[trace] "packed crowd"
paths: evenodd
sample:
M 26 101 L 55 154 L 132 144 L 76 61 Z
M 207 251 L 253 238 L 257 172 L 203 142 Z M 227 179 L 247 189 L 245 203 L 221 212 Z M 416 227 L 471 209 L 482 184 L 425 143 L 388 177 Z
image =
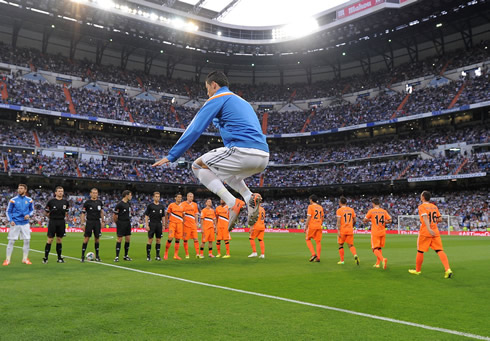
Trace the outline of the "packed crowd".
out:
M 310 85 L 303 83 L 296 83 L 283 86 L 265 83 L 256 85 L 238 84 L 233 84 L 233 90 L 249 101 L 290 101 L 296 99 L 306 99 L 321 98 L 341 95 L 347 92 L 355 92 L 373 88 L 381 89 L 389 86 L 394 83 L 429 75 L 438 75 L 442 70 L 455 68 L 483 61 L 488 59 L 487 41 L 482 41 L 470 50 L 457 50 L 446 53 L 443 58 L 435 57 L 430 57 L 418 62 L 409 62 L 398 65 L 392 70 L 382 70 L 372 73 L 367 77 L 361 77 L 357 75 L 334 80 L 319 81 Z M 122 70 L 112 65 L 97 65 L 86 59 L 82 60 L 70 60 L 60 54 L 41 54 L 39 50 L 31 48 L 18 48 L 14 50 L 11 46 L 0 42 L 0 62 L 18 65 L 35 69 L 39 69 L 81 77 L 88 81 L 102 81 L 139 87 L 143 89 L 188 96 L 192 98 L 205 98 L 206 94 L 203 86 L 192 80 L 170 79 L 162 75 L 146 75 L 135 70 Z
M 270 166 L 266 173 L 265 186 L 310 186 L 316 183 L 329 183 L 373 181 L 379 181 L 395 179 L 405 170 L 404 177 L 413 177 L 451 174 L 468 158 L 459 172 L 468 173 L 480 171 L 487 171 L 486 154 L 477 155 L 472 152 L 462 155 L 455 152 L 456 158 L 444 152 L 437 152 L 436 148 L 440 145 L 464 142 L 468 145 L 485 143 L 489 142 L 490 130 L 484 127 L 468 127 L 456 130 L 438 130 L 425 133 L 421 136 L 414 135 L 346 143 L 307 145 L 284 144 L 271 146 Z M 81 147 L 90 152 L 105 156 L 100 161 L 98 157 L 88 160 L 56 161 L 52 158 L 30 155 L 24 159 L 20 152 L 8 154 L 9 171 L 29 170 L 30 173 L 52 174 L 52 168 L 44 165 L 65 163 L 64 169 L 71 168 L 71 174 L 77 174 L 77 164 L 83 176 L 107 179 L 123 179 L 127 176 L 134 180 L 157 181 L 154 179 L 163 179 L 167 182 L 194 182 L 193 174 L 185 174 L 184 168 L 180 168 L 182 175 L 173 170 L 167 170 L 160 172 L 149 166 L 152 161 L 167 154 L 171 146 L 170 142 L 137 136 L 125 136 L 61 129 L 32 127 L 28 125 L 3 122 L 0 128 L 0 145 L 34 147 L 33 130 L 37 132 L 41 148 L 55 148 L 63 146 L 67 149 Z M 210 145 L 194 145 L 183 157 L 187 161 L 192 161 L 210 149 Z M 310 168 L 300 167 L 286 169 L 273 166 L 282 164 L 303 165 L 311 165 Z M 435 157 L 428 160 L 414 159 L 418 152 L 424 152 Z M 253 183 L 257 185 L 260 178 L 255 176 Z M 310 164 L 326 163 L 324 166 Z M 124 157 L 137 160 L 123 160 Z
M 447 109 L 464 83 L 464 88 L 455 104 L 457 106 L 490 100 L 490 87 L 489 74 L 465 81 L 455 81 L 439 87 L 428 87 L 414 90 L 401 110 L 396 110 L 406 95 L 398 92 L 383 92 L 373 98 L 365 97 L 358 98 L 355 103 L 339 100 L 325 107 L 318 108 L 314 111 L 309 110 L 283 113 L 272 112 L 268 114 L 267 133 L 272 134 L 301 132 L 304 127 L 306 131 L 318 131 L 389 119 L 433 111 Z M 197 110 L 179 106 L 174 106 L 163 100 L 153 101 L 130 98 L 125 95 L 108 91 L 98 91 L 71 88 L 71 96 L 77 113 L 83 115 L 178 128 L 187 127 Z M 28 81 L 18 78 L 7 77 L 8 99 L 3 101 L 9 104 L 21 105 L 56 111 L 67 112 L 69 104 L 60 85 Z M 207 132 L 218 132 L 212 124 L 208 127 Z M 263 114 L 259 113 L 257 117 L 261 120 Z M 309 124 L 305 125 L 309 117 Z
M 473 154 L 467 158 L 459 154 L 455 157 L 444 156 L 426 159 L 416 158 L 401 158 L 385 160 L 364 160 L 364 162 L 352 163 L 325 164 L 313 166 L 291 167 L 268 167 L 262 175 L 257 175 L 247 180 L 250 186 L 259 187 L 261 176 L 263 176 L 263 187 L 305 187 L 338 184 L 376 182 L 401 179 L 482 172 L 489 171 L 488 160 L 488 153 Z M 5 152 L 4 158 L 8 161 L 8 173 L 35 174 L 47 176 L 79 177 L 96 179 L 188 184 L 199 184 L 189 166 L 179 167 L 175 164 L 165 167 L 152 167 L 153 160 L 123 160 L 110 157 L 101 159 L 95 158 L 88 159 L 60 158 L 52 156 L 25 154 L 18 152 Z
M 468 145 L 482 143 L 486 143 L 490 141 L 490 129 L 482 127 L 476 128 L 466 128 L 454 131 L 448 130 L 439 130 L 431 132 L 425 132 L 423 136 L 419 136 L 412 134 L 408 136 L 396 138 L 391 137 L 382 139 L 357 142 L 340 143 L 331 145 L 287 145 L 279 149 L 272 149 L 271 154 L 270 161 L 277 164 L 296 164 L 349 161 L 355 159 L 371 158 L 397 154 L 408 154 L 422 151 L 428 153 L 432 150 L 436 149 L 438 145 L 443 145 L 464 142 Z
M 490 195 L 488 190 L 442 193 L 434 193 L 433 197 L 443 215 L 458 216 L 458 222 L 451 222 L 459 229 L 467 228 L 471 230 L 479 229 L 484 230 L 490 226 L 488 206 L 490 199 Z M 265 195 L 263 206 L 266 212 L 266 225 L 270 228 L 303 228 L 309 199 L 303 197 L 281 198 L 269 198 Z M 398 217 L 406 215 L 417 215 L 417 208 L 420 203 L 419 193 L 380 195 L 381 207 L 386 208 L 393 219 L 393 223 L 387 227 L 394 230 L 398 229 Z M 28 195 L 33 198 L 35 206 L 35 213 L 31 221 L 31 226 L 46 226 L 47 219 L 44 213 L 44 208 L 48 200 L 53 197 L 53 191 L 45 189 L 36 188 L 29 190 Z M 65 191 L 65 198 L 69 201 L 70 205 L 68 222 L 70 226 L 79 227 L 83 202 L 88 199 L 88 192 L 73 192 Z M 151 194 L 135 192 L 130 203 L 133 211 L 132 226 L 139 227 L 143 223 L 146 206 L 152 201 Z M 103 203 L 106 227 L 113 226 L 112 215 L 112 210 L 121 199 L 121 192 L 99 192 L 99 198 Z M 357 229 L 364 229 L 361 219 L 371 207 L 371 196 L 357 195 L 348 197 L 348 205 L 354 208 L 359 219 L 356 225 Z M 319 203 L 324 209 L 325 221 L 323 225 L 327 228 L 334 228 L 336 220 L 335 212 L 338 207 L 338 197 L 325 196 L 320 198 Z M 7 226 L 6 211 L 9 199 L 16 195 L 14 188 L 6 187 L 0 187 L 0 227 Z M 162 195 L 162 203 L 167 207 L 173 200 L 173 195 Z M 205 198 L 196 197 L 196 201 L 201 210 L 204 206 Z M 218 200 L 213 196 L 213 207 L 218 206 Z M 239 226 L 244 226 L 245 222 L 244 217 L 239 222 Z M 418 227 L 418 222 L 416 221 L 409 227 L 414 228 Z

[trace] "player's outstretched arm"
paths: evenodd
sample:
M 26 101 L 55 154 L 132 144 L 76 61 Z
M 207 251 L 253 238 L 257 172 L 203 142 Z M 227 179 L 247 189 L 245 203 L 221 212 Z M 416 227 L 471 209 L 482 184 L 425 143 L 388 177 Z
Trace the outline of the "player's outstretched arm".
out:
M 169 161 L 166 157 L 162 159 L 161 159 L 153 164 L 152 167 L 162 166 L 163 165 L 169 162 Z

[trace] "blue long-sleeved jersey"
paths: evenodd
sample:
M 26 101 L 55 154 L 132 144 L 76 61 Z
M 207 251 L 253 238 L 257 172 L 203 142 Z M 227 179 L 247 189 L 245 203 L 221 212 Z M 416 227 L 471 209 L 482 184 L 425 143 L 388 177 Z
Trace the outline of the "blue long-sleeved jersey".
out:
M 265 135 L 263 133 L 258 119 L 251 105 L 243 99 L 232 92 L 226 87 L 221 87 L 213 96 L 209 98 L 193 119 L 183 134 L 178 141 L 168 153 L 167 159 L 172 162 L 178 159 L 197 140 L 212 121 L 218 126 L 224 145 L 229 148 L 234 147 L 253 148 L 268 152 L 269 150 Z
M 29 223 L 29 220 L 26 220 L 25 217 L 27 215 L 31 217 L 34 211 L 33 201 L 30 197 L 18 195 L 11 199 L 10 198 L 8 205 L 6 213 L 7 213 L 7 218 L 9 222 L 13 222 L 17 225 L 24 225 Z

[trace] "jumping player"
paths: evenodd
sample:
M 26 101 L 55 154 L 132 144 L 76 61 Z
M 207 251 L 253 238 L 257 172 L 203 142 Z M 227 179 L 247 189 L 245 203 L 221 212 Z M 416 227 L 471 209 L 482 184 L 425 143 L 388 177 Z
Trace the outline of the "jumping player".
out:
M 431 197 L 431 193 L 427 191 L 422 191 L 420 198 L 422 203 L 418 208 L 421 224 L 419 235 L 417 241 L 417 246 L 416 269 L 410 269 L 409 274 L 420 275 L 421 273 L 421 269 L 424 257 L 424 252 L 427 252 L 431 248 L 437 253 L 445 269 L 445 273 L 444 278 L 451 278 L 453 274 L 452 270 L 450 268 L 447 256 L 443 250 L 443 247 L 438 228 L 437 223 L 442 221 L 442 218 L 437 206 L 429 202 Z
M 155 247 L 156 251 L 156 256 L 155 260 L 161 261 L 160 253 L 161 245 L 161 239 L 163 231 L 163 227 L 165 224 L 165 211 L 164 207 L 160 202 L 160 192 L 153 192 L 153 202 L 148 205 L 144 213 L 145 217 L 145 228 L 148 233 L 148 239 L 146 247 L 147 257 L 147 261 L 151 261 L 151 248 L 154 235 L 156 238 L 156 243 Z
M 210 191 L 216 194 L 230 207 L 229 230 L 233 229 L 241 209 L 247 202 L 248 210 L 248 224 L 252 225 L 257 221 L 260 195 L 252 193 L 246 185 L 243 179 L 261 172 L 266 168 L 269 158 L 269 148 L 257 117 L 251 105 L 228 89 L 229 83 L 225 74 L 219 71 L 214 71 L 207 75 L 205 84 L 209 98 L 193 119 L 179 140 L 164 158 L 156 162 L 153 166 L 160 166 L 167 163 L 176 161 L 185 151 L 191 147 L 212 121 L 219 129 L 225 147 L 215 149 L 203 155 L 194 161 L 192 168 L 195 175 Z M 244 198 L 245 202 L 234 197 L 223 185 L 223 180 Z
M 200 258 L 204 258 L 204 248 L 207 241 L 208 243 L 208 255 L 211 259 L 215 257 L 212 253 L 212 246 L 215 239 L 216 227 L 216 217 L 214 209 L 212 207 L 212 200 L 207 198 L 206 202 L 206 206 L 201 212 L 201 228 L 202 232 L 201 237 L 202 237 L 202 241 L 200 249 Z
M 187 200 L 182 203 L 184 214 L 184 227 L 183 238 L 185 254 L 185 258 L 189 259 L 188 242 L 191 238 L 194 242 L 194 246 L 196 253 L 196 258 L 199 258 L 199 244 L 198 237 L 197 226 L 199 211 L 197 203 L 193 202 L 194 198 L 194 194 L 190 191 L 187 195 Z
M 255 239 L 258 239 L 260 245 L 261 253 L 259 257 L 261 259 L 265 259 L 265 246 L 264 242 L 265 222 L 265 211 L 263 207 L 259 204 L 259 217 L 256 223 L 252 226 L 250 230 L 249 239 L 252 249 L 252 253 L 247 258 L 252 258 L 257 257 L 257 255 Z
M 379 268 L 381 262 L 383 265 L 383 269 L 387 269 L 387 258 L 384 258 L 382 254 L 382 249 L 385 245 L 386 230 L 385 229 L 387 224 L 391 223 L 392 221 L 391 217 L 386 210 L 380 208 L 380 202 L 378 198 L 373 198 L 372 203 L 373 208 L 369 210 L 364 219 L 363 220 L 364 223 L 371 221 L 371 245 L 373 252 L 376 256 L 377 260 L 373 267 Z
M 100 262 L 101 260 L 99 256 L 99 239 L 101 232 L 101 225 L 104 221 L 104 214 L 102 201 L 98 199 L 98 191 L 96 188 L 92 188 L 90 192 L 90 199 L 84 202 L 81 217 L 81 222 L 82 228 L 84 232 L 84 239 L 82 249 L 81 262 L 84 262 L 85 258 L 85 254 L 87 247 L 88 242 L 93 232 L 94 236 L 94 244 L 96 256 L 95 261 Z
M 178 256 L 178 252 L 180 247 L 180 240 L 183 236 L 183 224 L 184 220 L 183 215 L 184 215 L 182 201 L 182 194 L 177 193 L 175 197 L 175 201 L 168 206 L 166 214 L 166 222 L 168 230 L 168 238 L 165 249 L 164 258 L 166 261 L 168 258 L 168 251 L 170 247 L 173 240 L 175 239 L 174 250 L 174 259 L 179 260 L 182 259 Z
M 311 195 L 309 198 L 310 205 L 308 206 L 307 215 L 307 219 L 305 225 L 306 242 L 307 246 L 311 253 L 310 262 L 320 262 L 321 250 L 322 230 L 322 226 L 324 214 L 323 208 L 318 204 L 318 197 L 315 195 Z M 311 239 L 314 239 L 316 243 L 316 254 L 314 248 L 311 242 Z
M 8 244 L 6 252 L 6 258 L 2 266 L 9 266 L 15 242 L 18 238 L 23 239 L 23 256 L 22 263 L 30 265 L 32 264 L 28 257 L 31 233 L 29 222 L 29 220 L 34 211 L 33 200 L 29 197 L 26 196 L 27 192 L 27 185 L 19 183 L 17 191 L 18 195 L 9 200 L 6 212 L 7 219 L 10 223 L 10 227 L 8 237 Z
M 224 241 L 226 249 L 226 253 L 222 258 L 230 258 L 230 248 L 229 250 L 230 233 L 228 230 L 229 213 L 229 209 L 225 202 L 221 198 L 220 205 L 216 207 L 215 211 L 217 220 L 217 239 L 216 243 L 217 247 L 217 258 L 221 257 L 221 241 Z
M 356 222 L 356 215 L 353 209 L 347 206 L 347 199 L 342 196 L 339 201 L 340 208 L 336 211 L 336 215 L 337 221 L 336 225 L 338 232 L 338 239 L 340 260 L 337 264 L 341 265 L 344 264 L 344 243 L 347 243 L 352 254 L 353 254 L 355 263 L 358 265 L 360 264 L 360 260 L 357 254 L 356 249 L 354 246 L 354 242 L 353 227 Z

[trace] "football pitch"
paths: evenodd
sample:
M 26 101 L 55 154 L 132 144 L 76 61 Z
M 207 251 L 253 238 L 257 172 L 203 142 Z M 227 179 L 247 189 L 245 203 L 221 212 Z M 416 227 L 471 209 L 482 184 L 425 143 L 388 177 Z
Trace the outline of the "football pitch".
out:
M 82 233 L 69 233 L 63 243 L 63 255 L 67 257 L 65 264 L 57 264 L 55 255 L 51 254 L 48 265 L 40 263 L 44 253 L 30 251 L 31 266 L 21 264 L 22 241 L 17 241 L 11 264 L 0 269 L 1 292 L 0 299 L 0 340 L 7 340 L 223 340 L 445 340 L 467 339 L 464 334 L 482 339 L 490 339 L 488 308 L 490 304 L 490 238 L 443 236 L 443 241 L 454 275 L 453 279 L 444 279 L 444 268 L 433 251 L 426 253 L 421 276 L 409 275 L 407 270 L 415 266 L 416 236 L 388 235 L 383 255 L 389 259 L 387 270 L 372 268 L 375 258 L 370 249 L 369 235 L 355 235 L 355 244 L 362 264 L 356 266 L 347 248 L 345 265 L 337 265 L 338 257 L 335 235 L 324 235 L 321 263 L 308 263 L 309 253 L 302 234 L 265 234 L 266 259 L 246 258 L 251 251 L 247 233 L 232 233 L 231 259 L 195 259 L 193 246 L 189 243 L 191 259 L 146 262 L 146 234 L 133 234 L 130 249 L 131 262 L 113 263 L 115 244 L 114 234 L 105 233 L 101 238 L 101 263 L 79 261 L 82 241 Z M 32 233 L 31 250 L 43 251 L 46 238 L 45 233 Z M 0 237 L 0 259 L 4 259 L 7 240 L 4 232 Z M 94 250 L 92 238 L 87 252 Z M 435 327 L 447 330 L 432 330 L 426 327 Z M 152 247 L 152 259 L 156 255 Z M 182 245 L 179 253 L 183 257 Z

